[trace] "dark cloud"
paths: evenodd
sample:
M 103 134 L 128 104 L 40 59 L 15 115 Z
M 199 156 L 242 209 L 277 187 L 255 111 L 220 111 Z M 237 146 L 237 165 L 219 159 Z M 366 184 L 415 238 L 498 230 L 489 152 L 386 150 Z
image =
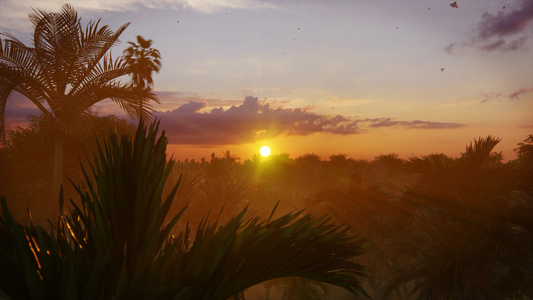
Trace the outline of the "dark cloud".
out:
M 223 106 L 238 105 L 242 103 L 242 100 L 231 100 L 211 98 L 204 98 L 195 93 L 182 92 L 170 91 L 155 91 L 155 93 L 162 106 L 166 107 L 170 107 L 174 108 L 192 102 L 208 102 L 210 106 Z M 154 109 L 162 110 L 166 110 L 166 108 L 162 108 L 158 105 L 153 105 Z
M 390 118 L 368 119 L 358 119 L 339 115 L 333 116 L 321 115 L 311 112 L 309 107 L 305 108 L 273 108 L 267 103 L 260 103 L 256 97 L 246 97 L 241 105 L 233 105 L 228 110 L 221 107 L 215 108 L 208 112 L 201 113 L 199 110 L 206 107 L 206 101 L 192 101 L 183 105 L 176 109 L 165 112 L 156 112 L 155 115 L 161 119 L 161 123 L 172 144 L 218 145 L 227 144 L 240 144 L 252 142 L 261 139 L 266 139 L 278 136 L 303 136 L 318 133 L 340 134 L 342 135 L 357 134 L 365 132 L 367 127 L 400 127 L 412 129 L 438 129 L 457 128 L 463 126 L 462 124 L 421 121 L 395 121 Z
M 520 95 L 526 94 L 532 92 L 533 92 L 533 88 L 522 88 L 520 89 L 515 91 L 509 94 L 509 98 L 512 100 L 518 100 Z
M 508 13 L 505 11 L 500 11 L 495 15 L 487 13 L 483 14 L 481 22 L 478 24 L 479 34 L 481 38 L 486 39 L 495 36 L 505 36 L 521 32 L 525 28 L 527 24 L 533 20 L 533 1 L 529 0 L 523 0 L 522 5 L 519 9 Z
M 311 113 L 307 109 L 273 108 L 267 103 L 263 104 L 253 97 L 247 97 L 241 105 L 234 105 L 226 110 L 221 107 L 212 109 L 210 113 L 198 113 L 199 109 L 205 107 L 205 102 L 196 102 L 192 101 L 171 111 L 155 113 L 160 118 L 162 124 L 173 143 L 188 144 L 237 144 L 246 143 L 263 138 L 270 138 L 280 135 L 306 135 L 319 132 L 326 132 L 336 134 L 353 134 L 358 133 L 357 121 L 341 116 L 330 117 Z
M 175 114 L 181 115 L 182 114 L 192 114 L 197 112 L 201 109 L 207 106 L 207 102 L 205 100 L 199 101 L 192 101 L 192 99 L 189 103 L 182 105 L 177 109 L 175 110 Z
M 487 13 L 483 14 L 475 32 L 475 35 L 468 41 L 457 43 L 451 43 L 443 50 L 452 55 L 456 55 L 455 51 L 460 47 L 476 47 L 486 52 L 499 51 L 503 52 L 520 50 L 527 48 L 527 44 L 530 34 L 527 33 L 527 25 L 533 21 L 533 0 L 522 0 L 519 8 L 515 10 L 502 10 L 495 14 Z
M 482 19 L 478 24 L 477 36 L 472 43 L 477 45 L 481 49 L 488 52 L 497 50 L 502 51 L 512 51 L 524 48 L 529 36 L 516 37 L 516 35 L 522 32 L 526 29 L 526 25 L 533 20 L 533 1 L 529 0 L 523 0 L 520 8 L 511 12 L 501 11 L 496 14 L 491 14 L 487 13 L 483 14 Z

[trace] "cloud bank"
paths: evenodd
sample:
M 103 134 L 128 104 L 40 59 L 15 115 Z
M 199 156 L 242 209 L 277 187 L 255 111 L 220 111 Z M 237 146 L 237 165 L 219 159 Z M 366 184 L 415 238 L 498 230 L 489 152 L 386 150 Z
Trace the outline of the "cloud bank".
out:
M 154 112 L 155 116 L 161 119 L 161 124 L 170 140 L 174 144 L 214 145 L 237 144 L 243 144 L 265 139 L 269 139 L 279 136 L 303 136 L 320 133 L 347 135 L 364 133 L 371 129 L 387 127 L 413 129 L 450 129 L 459 128 L 466 125 L 455 123 L 444 123 L 418 120 L 412 121 L 403 121 L 390 118 L 361 119 L 339 115 L 329 116 L 313 113 L 310 108 L 273 108 L 267 103 L 260 103 L 256 97 L 246 97 L 241 105 L 234 105 L 227 109 L 220 107 L 214 108 L 207 112 L 201 113 L 200 110 L 205 109 L 208 105 L 206 101 L 190 101 L 173 110 L 165 112 Z

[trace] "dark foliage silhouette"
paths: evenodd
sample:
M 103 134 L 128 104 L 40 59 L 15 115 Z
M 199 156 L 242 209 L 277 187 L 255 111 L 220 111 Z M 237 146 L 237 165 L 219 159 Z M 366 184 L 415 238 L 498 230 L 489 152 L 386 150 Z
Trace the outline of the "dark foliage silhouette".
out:
M 52 183 L 51 175 L 53 167 L 54 127 L 50 120 L 42 116 L 28 116 L 29 125 L 25 128 L 20 127 L 8 132 L 8 139 L 0 142 L 0 165 L 3 169 L 0 173 L 0 196 L 5 196 L 16 220 L 21 223 L 29 222 L 26 211 L 27 206 L 32 208 L 34 220 L 40 223 L 45 223 L 47 219 L 55 219 L 58 215 L 58 206 L 57 199 L 50 199 Z M 77 181 L 80 170 L 80 161 L 87 166 L 86 153 L 92 153 L 97 150 L 95 137 L 101 140 L 110 130 L 119 134 L 135 132 L 135 126 L 113 115 L 103 116 L 92 114 L 87 118 L 86 125 L 87 131 L 83 134 L 65 137 L 64 152 L 64 170 L 65 176 Z M 64 192 L 66 197 L 73 197 L 76 193 L 74 188 L 70 185 L 64 185 Z
M 225 223 L 202 221 L 193 236 L 188 225 L 176 236 L 171 235 L 172 228 L 182 215 L 183 211 L 165 221 L 179 184 L 175 183 L 168 196 L 162 199 L 164 184 L 173 167 L 173 161 L 168 162 L 165 153 L 167 140 L 163 133 L 157 138 L 158 124 L 154 124 L 147 130 L 141 120 L 135 136 L 110 133 L 109 138 L 99 145 L 89 169 L 83 169 L 83 183 L 76 186 L 81 204 L 70 201 L 70 208 L 56 220 L 49 232 L 36 224 L 21 226 L 14 221 L 4 198 L 1 199 L 4 216 L 0 220 L 0 264 L 3 268 L 0 279 L 0 295 L 19 299 L 227 299 L 254 285 L 275 278 L 298 276 L 339 286 L 355 293 L 365 293 L 358 282 L 364 274 L 364 268 L 351 260 L 362 253 L 362 242 L 347 233 L 347 229 L 333 224 L 325 217 L 316 218 L 301 211 L 273 218 L 275 207 L 269 217 L 245 217 L 246 208 Z M 59 207 L 63 208 L 63 198 L 61 194 Z
M 414 211 L 408 230 L 390 242 L 390 251 L 397 254 L 398 272 L 390 282 L 390 290 L 408 282 L 413 282 L 412 291 L 421 299 L 520 299 L 533 296 L 533 224 L 531 220 L 533 213 L 533 195 L 530 193 L 532 181 L 524 176 L 523 170 L 512 163 L 501 163 L 499 154 L 491 152 L 500 140 L 489 136 L 474 141 L 458 159 L 451 160 L 441 156 L 433 156 L 411 159 L 410 164 L 412 171 L 420 174 L 420 178 L 407 192 L 402 199 L 405 205 L 413 207 Z

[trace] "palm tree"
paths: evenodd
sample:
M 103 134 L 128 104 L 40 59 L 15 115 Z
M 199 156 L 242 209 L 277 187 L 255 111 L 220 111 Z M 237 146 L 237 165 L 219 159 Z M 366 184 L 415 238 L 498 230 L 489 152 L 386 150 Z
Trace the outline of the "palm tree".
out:
M 470 144 L 460 158 L 454 160 L 438 155 L 412 159 L 409 163 L 411 170 L 419 174 L 419 178 L 401 200 L 407 206 L 415 207 L 408 230 L 405 234 L 398 234 L 397 239 L 390 244 L 390 249 L 399 255 L 398 265 L 400 270 L 390 282 L 390 287 L 396 288 L 406 283 L 414 284 L 412 291 L 418 293 L 418 299 L 521 299 L 533 296 L 533 281 L 531 275 L 533 271 L 533 223 L 531 219 L 533 211 L 533 195 L 531 191 L 531 180 L 523 176 L 522 170 L 511 163 L 501 163 L 501 155 L 492 151 L 500 140 L 489 135 Z
M 533 160 L 533 134 L 531 134 L 522 142 L 518 143 L 518 147 L 514 149 L 517 154 L 519 160 L 520 159 L 526 159 Z
M 153 85 L 153 81 L 152 76 L 153 72 L 158 73 L 161 68 L 161 59 L 160 52 L 156 49 L 151 47 L 153 42 L 154 41 L 144 39 L 141 35 L 137 35 L 137 43 L 128 42 L 130 45 L 124 52 L 125 59 L 128 65 L 131 69 L 131 74 L 133 82 L 136 88 L 143 90 L 150 90 Z M 142 110 L 143 101 L 140 102 L 141 106 L 139 112 L 143 111 Z M 139 113 L 139 119 L 143 115 Z
M 124 24 L 114 33 L 107 25 L 100 27 L 98 21 L 91 21 L 83 28 L 75 10 L 70 4 L 64 4 L 58 13 L 50 13 L 35 9 L 28 17 L 34 26 L 33 47 L 28 47 L 15 37 L 9 34 L 3 34 L 6 38 L 3 42 L 0 38 L 0 130 L 2 138 L 5 138 L 4 116 L 6 103 L 12 91 L 17 91 L 33 102 L 45 116 L 54 124 L 55 130 L 53 187 L 54 198 L 58 193 L 62 179 L 63 141 L 65 135 L 77 134 L 83 131 L 92 106 L 101 100 L 110 99 L 131 115 L 141 111 L 144 116 L 150 116 L 148 108 L 140 105 L 142 100 L 148 98 L 153 99 L 154 95 L 147 90 L 137 90 L 132 82 L 123 83 L 117 79 L 132 72 L 123 58 L 113 59 L 109 50 L 117 43 L 119 37 L 129 24 Z

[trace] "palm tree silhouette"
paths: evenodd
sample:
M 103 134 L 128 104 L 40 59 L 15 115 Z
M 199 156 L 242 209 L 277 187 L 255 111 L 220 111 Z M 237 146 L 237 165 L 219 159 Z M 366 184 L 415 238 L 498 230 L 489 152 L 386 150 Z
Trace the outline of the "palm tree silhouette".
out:
M 15 37 L 9 34 L 2 34 L 8 38 L 0 42 L 0 137 L 5 138 L 4 116 L 6 103 L 13 90 L 19 92 L 35 104 L 46 118 L 50 119 L 55 128 L 53 186 L 53 196 L 58 195 L 62 179 L 63 159 L 63 139 L 65 135 L 77 134 L 84 130 L 93 105 L 105 99 L 110 99 L 131 115 L 142 111 L 142 115 L 150 116 L 149 107 L 140 105 L 145 98 L 154 99 L 154 95 L 145 89 L 136 89 L 132 82 L 123 83 L 117 79 L 132 72 L 123 58 L 113 59 L 109 51 L 118 41 L 119 37 L 129 24 L 124 24 L 114 33 L 107 25 L 99 27 L 99 21 L 90 21 L 84 29 L 76 11 L 71 5 L 65 3 L 57 14 L 36 10 L 28 16 L 34 27 L 33 47 L 28 47 Z
M 141 35 L 137 35 L 137 43 L 129 42 L 130 46 L 124 51 L 124 56 L 127 63 L 131 70 L 132 79 L 135 87 L 141 90 L 150 90 L 153 86 L 153 80 L 152 76 L 153 72 L 158 73 L 161 68 L 161 59 L 160 52 L 156 49 L 151 47 L 153 42 L 152 40 L 148 39 L 149 40 L 144 39 Z M 141 113 L 144 99 L 140 104 L 141 104 L 139 111 Z M 139 112 L 139 119 L 143 117 Z
M 397 288 L 408 281 L 414 283 L 413 292 L 418 292 L 420 299 L 521 299 L 533 296 L 531 273 L 533 269 L 533 246 L 531 237 L 533 232 L 531 183 L 514 164 L 501 162 L 501 153 L 491 152 L 501 139 L 490 136 L 477 140 L 468 146 L 460 158 L 453 160 L 441 155 L 434 155 L 421 158 L 412 158 L 409 164 L 411 170 L 419 174 L 419 178 L 401 200 L 415 208 L 409 230 L 405 235 L 399 234 L 389 247 L 405 258 L 400 263 L 400 270 L 391 282 L 390 287 Z

